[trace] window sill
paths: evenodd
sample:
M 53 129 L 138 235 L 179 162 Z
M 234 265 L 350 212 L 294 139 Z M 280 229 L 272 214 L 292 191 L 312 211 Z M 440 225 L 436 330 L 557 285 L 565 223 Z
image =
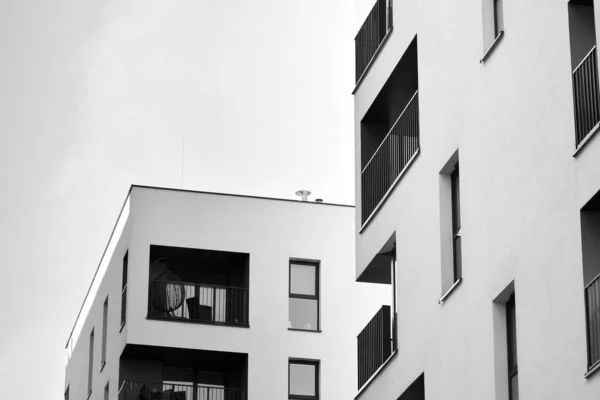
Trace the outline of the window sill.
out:
M 375 371 L 371 377 L 360 389 L 358 393 L 353 400 L 357 400 L 362 394 L 366 392 L 366 390 L 370 385 L 391 362 L 395 357 L 398 353 L 398 350 L 395 350 L 381 366 Z
M 102 372 L 106 364 L 106 361 L 103 361 L 101 364 L 101 366 L 99 372 Z
M 572 157 L 576 157 L 578 154 L 584 147 L 595 135 L 600 129 L 600 123 L 597 123 L 592 129 L 585 137 L 577 147 Z
M 600 362 L 598 362 L 593 366 L 591 367 L 585 375 L 585 379 L 589 379 L 590 377 L 600 370 Z
M 438 304 L 443 305 L 445 300 L 450 296 L 461 283 L 463 280 L 463 278 L 461 277 L 452 285 L 440 299 L 438 299 Z
M 289 331 L 307 332 L 317 333 L 321 333 L 323 331 L 319 330 L 312 330 L 304 329 L 292 328 L 288 328 Z
M 118 332 L 121 333 L 125 325 L 125 322 L 122 322 L 121 324 Z
M 504 31 L 501 31 L 496 38 L 492 43 L 488 49 L 484 54 L 480 61 L 480 63 L 484 63 L 490 56 L 493 51 L 497 46 L 501 40 L 504 36 Z

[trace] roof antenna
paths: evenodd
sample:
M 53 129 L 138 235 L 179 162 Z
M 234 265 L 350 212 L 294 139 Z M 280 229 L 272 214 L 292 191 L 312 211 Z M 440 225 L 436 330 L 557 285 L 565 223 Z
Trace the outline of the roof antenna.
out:
M 301 201 L 306 202 L 307 202 L 308 197 L 311 193 L 310 191 L 306 190 L 299 190 L 295 192 L 295 195 L 300 196 L 301 196 Z
M 183 189 L 184 170 L 184 152 L 185 140 L 185 136 L 183 136 L 182 140 L 181 159 L 181 189 Z

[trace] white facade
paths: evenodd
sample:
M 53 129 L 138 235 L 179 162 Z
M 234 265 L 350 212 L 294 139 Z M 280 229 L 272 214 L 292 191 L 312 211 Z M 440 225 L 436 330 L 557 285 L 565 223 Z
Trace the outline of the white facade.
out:
M 500 1 L 503 24 L 500 37 L 494 43 L 493 0 L 462 1 L 392 0 L 393 26 L 355 90 L 356 196 L 356 275 L 358 281 L 383 281 L 388 273 L 376 256 L 395 245 L 396 263 L 398 351 L 356 396 L 362 400 L 389 399 L 423 399 L 420 395 L 400 397 L 414 380 L 424 373 L 424 397 L 428 399 L 508 399 L 507 344 L 504 305 L 508 292 L 515 292 L 518 366 L 518 399 L 600 399 L 600 374 L 588 370 L 584 286 L 600 272 L 598 222 L 594 227 L 596 236 L 582 232 L 582 208 L 600 189 L 600 139 L 597 134 L 588 135 L 576 152 L 572 71 L 597 41 L 592 29 L 584 29 L 581 19 L 573 25 L 574 11 L 567 0 Z M 414 158 L 365 224 L 362 219 L 365 154 L 369 132 L 365 122 L 398 63 L 406 55 L 411 43 L 417 47 L 416 74 L 400 71 L 387 98 L 391 103 L 405 87 L 418 87 L 420 147 Z M 450 174 L 455 163 L 460 162 L 462 278 L 450 293 L 453 257 Z M 586 262 L 581 238 L 590 240 L 587 255 L 595 262 Z M 598 35 L 600 2 L 594 0 Z M 594 14 L 584 10 L 587 22 Z M 572 66 L 571 54 L 577 59 Z
M 117 394 L 124 381 L 159 383 L 166 381 L 165 368 L 186 367 L 191 365 L 174 365 L 189 357 L 206 363 L 200 368 L 210 385 L 212 371 L 207 359 L 216 364 L 223 363 L 233 352 L 240 363 L 236 370 L 240 377 L 236 386 L 247 390 L 247 399 L 280 399 L 288 396 L 288 359 L 319 360 L 319 399 L 351 398 L 356 386 L 347 384 L 356 378 L 356 335 L 387 297 L 378 287 L 355 282 L 353 274 L 353 208 L 346 206 L 133 186 L 117 226 L 124 226 L 116 230 L 105 256 L 107 267 L 96 276 L 84 308 L 70 340 L 65 386 L 71 399 L 87 398 L 90 332 L 94 328 L 94 340 L 91 399 L 103 399 L 105 386 L 109 382 L 109 399 L 127 400 L 122 389 L 121 398 Z M 166 319 L 149 318 L 149 293 L 151 246 L 211 250 L 248 254 L 248 327 L 233 326 Z M 319 298 L 320 332 L 290 330 L 288 310 L 290 260 L 311 260 L 319 262 Z M 103 304 L 108 295 L 107 364 L 101 369 Z M 127 257 L 126 321 L 121 330 L 121 304 L 123 260 L 126 253 Z

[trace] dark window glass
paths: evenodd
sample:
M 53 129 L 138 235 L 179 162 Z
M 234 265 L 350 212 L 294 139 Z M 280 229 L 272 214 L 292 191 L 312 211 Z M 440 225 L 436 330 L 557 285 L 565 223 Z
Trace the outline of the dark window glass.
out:
M 516 320 L 515 303 L 515 295 L 512 294 L 506 304 L 507 332 L 508 368 L 509 382 L 509 400 L 518 400 L 518 373 L 517 350 Z
M 106 357 L 107 335 L 108 313 L 108 297 L 107 297 L 104 303 L 103 308 L 103 316 L 102 339 L 102 346 L 101 361 L 102 367 L 103 367 L 106 361 Z
M 455 282 L 462 277 L 462 261 L 461 238 L 461 222 L 460 199 L 460 186 L 459 167 L 457 163 L 451 175 L 452 218 L 453 234 L 453 254 L 454 276 L 454 280 Z
M 122 276 L 122 280 L 121 313 L 121 327 L 123 327 L 126 321 L 126 310 L 127 290 L 127 286 L 128 264 L 128 252 L 126 252 L 123 261 Z
M 88 394 L 92 392 L 93 367 L 94 349 L 94 330 L 93 328 L 90 334 L 89 347 L 89 353 L 88 378 Z
M 319 276 L 318 263 L 298 262 L 294 261 L 290 262 L 289 305 L 289 328 L 295 329 L 319 331 Z
M 494 4 L 494 31 L 495 37 L 499 37 L 497 36 L 504 30 L 503 23 L 503 0 L 493 0 Z
M 294 360 L 289 360 L 289 399 L 318 399 L 318 362 L 314 361 Z
M 69 389 L 70 387 L 68 386 L 64 394 L 64 398 L 65 400 L 69 400 Z
M 109 400 L 109 383 L 107 383 L 104 390 L 104 400 Z

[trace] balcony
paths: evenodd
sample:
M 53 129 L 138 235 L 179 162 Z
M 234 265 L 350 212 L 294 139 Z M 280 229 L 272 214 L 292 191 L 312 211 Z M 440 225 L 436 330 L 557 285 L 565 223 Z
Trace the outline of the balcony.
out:
M 387 195 L 419 150 L 419 112 L 418 89 L 412 97 L 361 172 L 362 222 L 364 225 Z
M 148 296 L 148 318 L 188 322 L 245 327 L 249 326 L 249 258 L 248 254 L 209 250 L 171 247 L 152 245 L 150 253 Z
M 395 331 L 392 331 L 391 311 L 390 306 L 382 306 L 380 309 L 357 337 L 358 351 L 358 389 L 361 389 L 387 360 L 391 357 L 396 348 Z M 395 319 L 393 325 L 395 326 Z
M 596 50 L 596 46 L 594 46 L 580 63 L 573 71 L 573 76 L 574 108 L 575 117 L 576 147 L 580 146 L 589 134 L 595 131 L 600 120 L 600 102 L 598 78 L 598 70 Z
M 355 38 L 355 68 L 356 84 L 360 81 L 367 70 L 387 35 L 392 30 L 392 14 L 391 1 L 387 0 L 377 0 Z
M 591 282 L 586 285 L 585 290 L 586 311 L 587 333 L 588 355 L 588 369 L 591 370 L 600 365 L 600 275 L 597 275 Z
M 247 390 L 243 389 L 234 389 L 215 386 L 193 385 L 166 382 L 160 383 L 154 383 L 131 381 L 123 381 L 119 389 L 118 396 L 118 400 L 247 400 Z
M 169 319 L 227 325 L 248 326 L 248 298 L 249 292 L 247 288 L 243 288 L 167 281 L 151 281 L 149 291 L 149 317 L 164 319 Z

